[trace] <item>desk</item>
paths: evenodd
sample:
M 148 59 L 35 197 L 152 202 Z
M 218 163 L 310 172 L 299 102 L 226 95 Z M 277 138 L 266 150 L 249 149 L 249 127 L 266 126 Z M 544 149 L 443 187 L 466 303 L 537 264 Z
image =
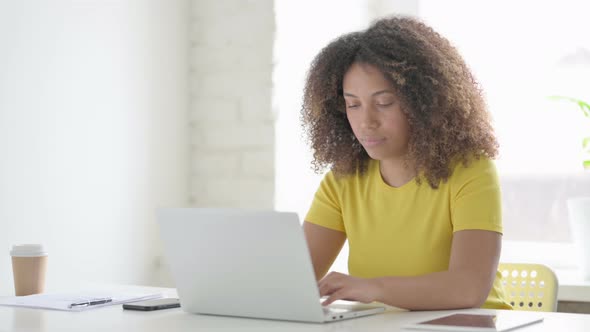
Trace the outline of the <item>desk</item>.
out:
M 559 283 L 558 300 L 582 302 L 590 302 L 590 280 L 583 280 L 578 270 L 567 270 L 564 269 L 560 270 L 555 270 L 556 275 L 557 273 Z
M 590 314 L 590 281 L 582 278 L 581 273 L 577 270 L 571 270 L 559 269 L 554 271 L 557 274 L 559 282 L 558 299 L 558 305 L 557 310 L 561 312 L 580 313 Z
M 296 331 L 331 332 L 336 331 L 389 332 L 402 331 L 401 327 L 412 322 L 420 321 L 454 311 L 391 312 L 365 317 L 324 324 L 316 324 L 240 318 L 202 315 L 188 314 L 177 308 L 151 312 L 145 312 L 122 310 L 121 306 L 110 306 L 82 312 L 67 312 L 5 307 L 0 307 L 0 330 L 19 331 L 86 331 L 167 332 L 198 331 Z M 578 332 L 587 331 L 590 324 L 590 315 L 561 313 L 541 313 L 545 318 L 543 323 L 532 325 L 516 330 L 526 332 L 548 332 L 559 331 Z M 161 291 L 170 296 L 175 294 L 174 289 L 143 287 L 147 291 Z M 460 312 L 483 313 L 494 313 L 495 310 L 471 309 Z M 527 312 L 516 312 L 516 314 L 526 315 L 537 314 Z

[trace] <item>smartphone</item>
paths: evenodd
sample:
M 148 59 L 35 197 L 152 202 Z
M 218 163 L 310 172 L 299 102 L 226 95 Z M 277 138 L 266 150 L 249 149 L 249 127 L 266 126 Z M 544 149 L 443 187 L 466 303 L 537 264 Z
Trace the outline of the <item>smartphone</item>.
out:
M 156 299 L 123 304 L 123 309 L 145 311 L 150 311 L 180 307 L 180 303 L 178 298 L 163 298 L 161 299 Z

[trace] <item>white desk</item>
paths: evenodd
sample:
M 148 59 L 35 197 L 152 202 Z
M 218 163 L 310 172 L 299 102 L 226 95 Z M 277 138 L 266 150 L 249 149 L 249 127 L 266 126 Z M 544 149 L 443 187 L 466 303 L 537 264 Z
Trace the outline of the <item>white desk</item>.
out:
M 590 302 L 590 281 L 582 278 L 579 271 L 575 270 L 556 270 L 556 275 L 557 273 L 559 283 L 558 300 L 563 301 Z
M 403 312 L 389 312 L 372 316 L 324 324 L 317 324 L 212 316 L 188 314 L 179 309 L 171 309 L 149 312 L 144 312 L 123 310 L 120 306 L 111 306 L 82 312 L 67 312 L 5 307 L 0 307 L 0 330 L 17 331 L 126 331 L 157 332 L 206 331 L 308 331 L 325 332 L 329 331 L 390 332 L 401 331 L 401 327 L 409 323 L 437 316 L 446 313 L 441 311 Z M 587 331 L 590 324 L 590 315 L 557 313 L 543 313 L 544 322 L 521 328 L 515 331 L 529 332 L 533 331 L 546 332 L 560 331 L 577 332 Z M 144 287 L 148 291 L 159 290 L 173 296 L 175 291 L 171 289 L 152 288 Z M 495 310 L 472 309 L 460 311 L 493 313 Z M 537 313 L 519 312 L 515 314 L 528 315 Z

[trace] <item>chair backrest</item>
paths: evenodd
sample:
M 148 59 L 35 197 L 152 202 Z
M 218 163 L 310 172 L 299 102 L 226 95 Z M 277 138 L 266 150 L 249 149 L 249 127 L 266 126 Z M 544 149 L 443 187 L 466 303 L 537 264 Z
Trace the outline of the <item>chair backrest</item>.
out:
M 507 299 L 515 310 L 534 311 L 543 311 L 547 312 L 556 311 L 557 305 L 558 280 L 555 274 L 549 267 L 539 264 L 509 263 L 500 263 L 498 268 L 502 275 L 502 284 L 504 288 Z

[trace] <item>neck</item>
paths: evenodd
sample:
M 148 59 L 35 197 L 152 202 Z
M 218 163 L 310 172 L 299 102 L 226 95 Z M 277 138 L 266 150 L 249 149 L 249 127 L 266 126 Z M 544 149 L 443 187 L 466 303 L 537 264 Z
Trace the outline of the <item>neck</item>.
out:
M 393 187 L 400 187 L 409 182 L 417 175 L 413 167 L 412 163 L 407 161 L 402 158 L 398 159 L 393 159 L 384 160 L 380 161 L 380 172 L 384 182 Z

